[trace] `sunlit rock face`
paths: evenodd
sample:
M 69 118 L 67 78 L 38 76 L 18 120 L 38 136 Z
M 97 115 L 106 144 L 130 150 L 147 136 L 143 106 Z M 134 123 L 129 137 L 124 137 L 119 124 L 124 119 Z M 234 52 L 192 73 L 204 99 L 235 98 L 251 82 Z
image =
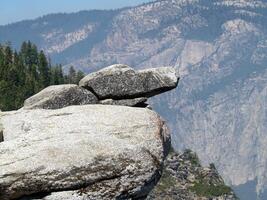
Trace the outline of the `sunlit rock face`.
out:
M 51 200 L 64 199 L 78 200 L 83 199 L 121 199 L 144 198 L 154 186 L 160 177 L 164 159 L 170 147 L 170 134 L 164 122 L 155 112 L 145 108 L 135 108 L 123 106 L 97 105 L 69 106 L 63 109 L 49 110 L 40 109 L 30 110 L 22 110 L 2 114 L 2 124 L 4 128 L 4 141 L 0 143 L 0 156 L 1 160 L 0 171 L 0 199 L 6 200 L 13 199 L 47 199 Z
M 51 57 L 58 62 L 63 62 L 66 66 L 73 65 L 87 72 L 102 68 L 108 65 L 116 63 L 124 63 L 137 69 L 143 69 L 147 67 L 175 66 L 179 69 L 181 77 L 179 89 L 162 96 L 154 98 L 152 102 L 155 109 L 166 118 L 173 131 L 173 144 L 177 149 L 190 148 L 196 151 L 203 163 L 214 162 L 219 171 L 228 184 L 236 186 L 254 183 L 252 191 L 261 199 L 266 199 L 267 178 L 265 176 L 267 167 L 266 114 L 267 33 L 266 35 L 267 17 L 266 1 L 238 0 L 229 1 L 225 0 L 220 1 L 200 0 L 185 1 L 175 0 L 161 0 L 135 7 L 115 11 L 91 12 L 84 12 L 71 15 L 70 26 L 63 26 L 64 34 L 74 33 L 80 37 L 59 53 L 52 53 Z M 42 35 L 57 34 L 55 30 L 60 28 L 68 15 L 53 15 L 36 20 L 8 26 L 0 27 L 0 41 L 10 40 L 16 47 L 24 40 L 30 39 L 41 47 L 48 49 Z M 249 195 L 244 195 L 244 199 L 251 199 Z M 246 194 L 246 188 L 239 193 Z M 83 33 L 80 29 L 84 29 L 87 33 Z M 87 24 L 91 24 L 89 29 Z M 57 23 L 54 19 L 58 19 Z

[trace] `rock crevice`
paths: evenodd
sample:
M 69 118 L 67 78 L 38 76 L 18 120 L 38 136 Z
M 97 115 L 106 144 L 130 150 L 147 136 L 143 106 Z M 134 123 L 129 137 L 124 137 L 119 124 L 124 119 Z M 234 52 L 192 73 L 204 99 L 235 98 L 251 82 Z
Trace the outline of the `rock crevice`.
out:
M 0 109 L 0 144 L 3 140 L 4 142 L 3 130 L 4 132 L 2 123 L 1 121 L 1 118 L 2 114 Z

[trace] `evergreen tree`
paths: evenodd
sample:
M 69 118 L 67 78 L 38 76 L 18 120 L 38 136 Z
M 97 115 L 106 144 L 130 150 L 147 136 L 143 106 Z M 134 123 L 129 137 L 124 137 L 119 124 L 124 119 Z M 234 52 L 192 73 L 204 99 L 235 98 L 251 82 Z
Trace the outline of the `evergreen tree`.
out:
M 47 59 L 43 51 L 42 50 L 39 54 L 38 61 L 39 80 L 39 88 L 42 89 L 46 87 L 50 84 L 50 71 Z
M 72 65 L 69 69 L 68 78 L 68 83 L 75 83 L 76 79 L 76 72 L 73 66 Z
M 38 51 L 37 47 L 29 41 L 22 43 L 21 47 L 19 52 L 13 51 L 10 43 L 2 45 L 0 43 L 0 109 L 4 111 L 17 109 L 23 106 L 23 101 L 41 90 L 46 87 L 50 85 L 55 85 L 69 83 L 78 83 L 79 81 L 84 75 L 81 71 L 76 72 L 73 66 L 69 70 L 69 74 L 63 75 L 62 65 L 51 66 L 51 62 L 49 58 L 48 59 L 43 51 Z
M 75 84 L 79 84 L 79 82 L 83 77 L 84 79 L 85 74 L 81 71 L 79 70 L 76 75 L 76 77 Z

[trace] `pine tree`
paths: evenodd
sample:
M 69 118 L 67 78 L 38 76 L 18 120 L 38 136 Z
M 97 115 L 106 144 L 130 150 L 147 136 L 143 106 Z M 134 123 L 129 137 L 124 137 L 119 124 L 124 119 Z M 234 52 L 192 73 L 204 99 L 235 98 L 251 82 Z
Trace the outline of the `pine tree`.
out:
M 81 71 L 79 70 L 76 75 L 76 77 L 75 84 L 79 84 L 79 82 L 83 77 L 84 79 L 85 74 Z
M 43 51 L 42 50 L 39 54 L 38 59 L 38 63 L 39 79 L 39 88 L 42 89 L 46 87 L 50 84 L 50 71 L 47 59 Z
M 61 65 L 52 66 L 50 59 L 46 57 L 45 53 L 42 51 L 38 51 L 37 47 L 29 41 L 27 42 L 23 42 L 19 52 L 13 51 L 10 43 L 2 45 L 0 43 L 0 109 L 4 111 L 17 109 L 23 106 L 23 101 L 41 90 L 46 87 L 50 85 L 55 85 L 67 83 L 78 83 L 79 81 L 84 75 L 81 71 L 76 72 L 73 66 L 69 70 L 69 74 L 64 74 Z
M 70 84 L 71 83 L 75 83 L 76 79 L 76 72 L 73 66 L 72 65 L 69 69 L 68 78 L 68 83 Z

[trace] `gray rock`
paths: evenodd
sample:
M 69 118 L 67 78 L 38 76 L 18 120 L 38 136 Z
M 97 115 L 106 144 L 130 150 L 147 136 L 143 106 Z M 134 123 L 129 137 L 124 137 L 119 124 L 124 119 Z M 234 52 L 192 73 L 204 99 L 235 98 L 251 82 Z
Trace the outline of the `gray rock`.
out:
M 147 100 L 147 98 L 143 97 L 139 98 L 129 99 L 127 99 L 118 100 L 108 99 L 100 101 L 100 104 L 107 105 L 113 105 L 130 106 L 132 107 L 136 106 L 145 104 L 145 103 Z
M 85 90 L 84 88 L 80 88 L 79 86 L 71 84 L 66 84 L 68 85 L 62 85 L 50 86 L 46 88 L 37 94 L 31 97 L 25 101 L 24 106 L 25 109 L 34 109 L 38 108 L 47 109 L 57 109 L 72 105 L 96 104 L 98 101 L 97 97 L 89 91 Z
M 174 68 L 169 67 L 153 68 L 152 69 L 136 71 L 128 66 L 119 64 L 107 67 L 97 72 L 92 73 L 83 78 L 80 82 L 79 85 L 84 88 L 88 89 L 98 96 L 99 99 L 123 99 L 143 97 L 150 97 L 167 91 L 172 89 L 176 87 L 179 79 Z
M 163 162 L 170 145 L 170 136 L 165 124 L 155 112 L 146 109 L 121 106 L 97 105 L 86 105 L 84 106 L 72 106 L 55 110 L 23 110 L 5 113 L 2 117 L 2 122 L 4 129 L 4 134 L 8 139 L 0 144 L 0 200 L 15 199 L 36 199 L 36 198 L 53 200 L 64 199 L 122 199 L 145 197 L 157 182 L 162 169 Z M 35 196 L 41 192 L 43 197 Z

